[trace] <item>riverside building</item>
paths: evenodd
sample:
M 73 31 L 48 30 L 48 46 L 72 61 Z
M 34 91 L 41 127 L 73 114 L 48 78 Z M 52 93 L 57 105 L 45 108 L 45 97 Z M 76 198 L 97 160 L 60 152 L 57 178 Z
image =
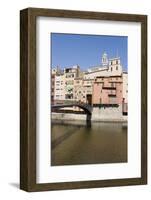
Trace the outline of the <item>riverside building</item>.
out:
M 123 93 L 122 88 L 123 90 L 123 85 L 122 76 L 107 76 L 109 77 L 99 76 L 101 77 L 96 77 L 94 82 L 93 85 L 93 104 L 122 104 L 123 98 Z
M 64 74 L 58 74 L 56 75 L 55 76 L 55 96 L 54 100 L 60 101 L 58 100 L 62 101 L 61 100 L 63 101 L 65 98 L 65 81 Z
M 77 65 L 65 68 L 62 72 L 58 70 L 59 73 L 53 73 L 55 74 L 52 80 L 55 79 L 54 92 L 54 100 L 59 100 L 66 101 L 68 100 L 75 101 L 92 105 L 103 104 L 122 104 L 122 102 L 127 103 L 128 101 L 128 76 L 127 72 L 123 72 L 120 57 L 108 58 L 107 54 L 104 52 L 101 58 L 101 65 L 90 67 L 87 71 L 83 72 L 80 71 L 80 67 Z
M 65 99 L 68 100 L 74 100 L 74 79 L 78 77 L 79 77 L 80 71 L 80 67 L 77 65 L 74 66 L 65 68 L 64 70 L 65 84 Z

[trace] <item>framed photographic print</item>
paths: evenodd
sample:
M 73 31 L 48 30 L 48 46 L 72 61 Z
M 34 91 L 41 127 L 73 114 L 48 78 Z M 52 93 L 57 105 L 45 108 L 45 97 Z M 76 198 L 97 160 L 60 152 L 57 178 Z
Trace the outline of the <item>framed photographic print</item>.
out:
M 35 8 L 28 8 L 20 11 L 20 128 L 20 188 L 26 191 L 37 191 L 71 189 L 116 186 L 147 184 L 147 15 L 141 15 L 64 10 L 45 9 Z

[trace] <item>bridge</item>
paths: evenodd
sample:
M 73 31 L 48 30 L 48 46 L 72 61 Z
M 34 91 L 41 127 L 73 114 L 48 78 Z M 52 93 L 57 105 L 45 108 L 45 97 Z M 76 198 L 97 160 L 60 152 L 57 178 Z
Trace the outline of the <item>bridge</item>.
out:
M 127 108 L 128 110 L 128 106 L 126 103 L 118 104 L 93 104 L 93 107 L 92 105 L 76 101 L 66 101 L 68 100 L 60 101 L 60 100 L 58 101 L 54 100 L 51 105 L 52 111 L 52 112 L 67 113 L 81 114 L 85 114 L 86 116 L 86 121 L 87 125 L 91 125 L 91 119 L 96 120 L 125 120 L 125 117 L 122 116 L 126 115 L 124 116 L 128 115 Z M 83 110 L 82 111 L 80 110 L 74 109 L 74 107 L 78 107 Z M 79 115 L 79 119 L 83 119 L 84 118 L 80 115 Z M 73 106 L 73 109 L 65 109 L 70 107 L 72 108 Z M 74 118 L 71 114 L 71 118 L 74 119 Z M 69 118 L 67 115 L 67 119 Z M 78 116 L 76 116 L 77 117 L 78 119 Z M 66 119 L 66 116 L 65 117 Z
M 92 106 L 87 104 L 73 103 L 71 104 L 60 104 L 52 105 L 51 108 L 54 109 L 59 109 L 67 107 L 78 107 L 84 110 L 86 114 L 87 114 L 91 115 L 92 113 Z
M 91 105 L 77 102 L 68 102 L 70 101 L 66 102 L 53 104 L 51 106 L 52 110 L 57 109 L 55 110 L 60 110 L 58 109 L 69 107 L 67 108 L 72 107 L 78 107 L 82 109 L 83 111 L 84 109 L 84 111 L 87 116 L 86 121 L 89 122 L 91 121 L 92 110 L 92 106 Z

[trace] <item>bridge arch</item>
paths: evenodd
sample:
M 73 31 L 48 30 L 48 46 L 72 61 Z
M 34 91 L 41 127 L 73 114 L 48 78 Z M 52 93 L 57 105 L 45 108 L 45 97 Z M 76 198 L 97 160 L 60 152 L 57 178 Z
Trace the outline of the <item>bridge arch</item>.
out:
M 74 107 L 74 106 L 78 107 L 82 109 L 87 113 L 85 114 L 91 115 L 92 113 L 92 107 L 91 106 L 86 104 L 81 104 L 76 103 L 72 104 L 63 104 L 57 105 L 59 104 L 50 106 L 55 109 L 55 108 L 58 109 L 68 107 Z

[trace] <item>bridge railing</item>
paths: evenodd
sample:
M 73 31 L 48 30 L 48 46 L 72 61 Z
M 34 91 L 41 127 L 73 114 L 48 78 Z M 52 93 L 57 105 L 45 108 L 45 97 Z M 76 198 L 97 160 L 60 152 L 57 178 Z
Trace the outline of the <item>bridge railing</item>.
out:
M 55 100 L 51 101 L 52 106 L 53 105 L 57 105 L 68 104 L 76 104 L 87 105 L 87 104 L 80 101 L 72 100 Z
M 57 100 L 53 101 L 53 105 L 52 103 L 51 105 L 53 109 L 55 108 L 56 109 L 57 108 L 71 106 L 79 107 L 87 110 L 91 113 L 92 111 L 92 106 L 88 104 L 84 103 L 80 101 L 70 100 Z

